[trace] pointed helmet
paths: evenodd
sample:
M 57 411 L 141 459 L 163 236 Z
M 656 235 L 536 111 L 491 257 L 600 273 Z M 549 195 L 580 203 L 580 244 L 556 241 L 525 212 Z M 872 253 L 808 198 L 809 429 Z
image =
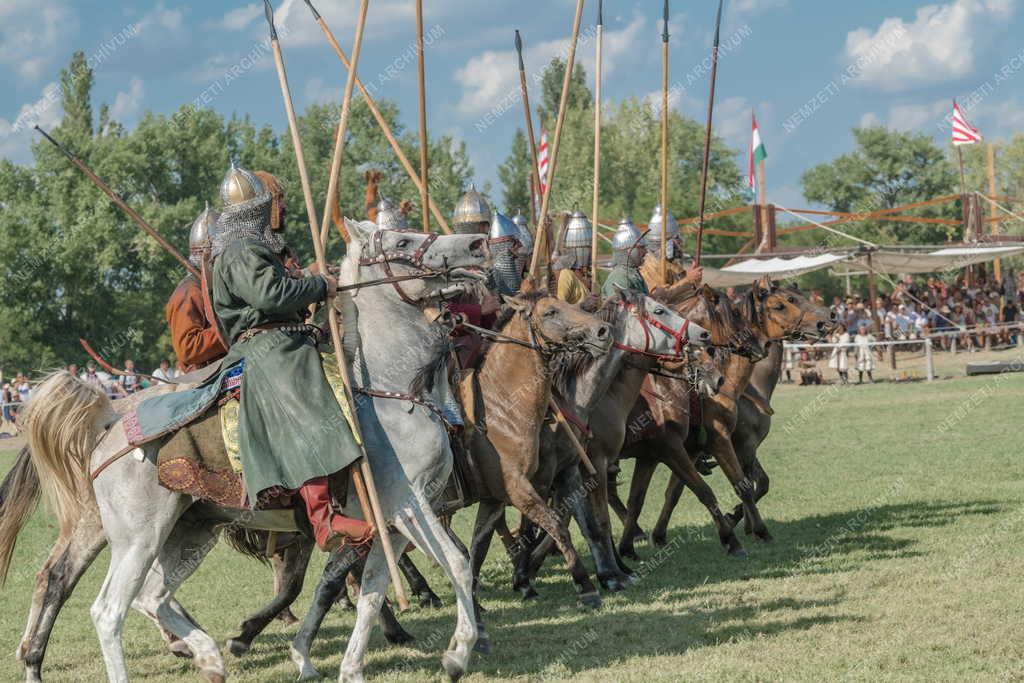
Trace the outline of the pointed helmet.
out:
M 490 224 L 492 217 L 492 211 L 486 199 L 476 189 L 472 184 L 470 188 L 462 197 L 457 204 L 453 213 L 452 228 L 455 233 L 462 234 L 484 233 L 488 230 L 485 224 Z
M 233 161 L 220 186 L 220 195 L 223 208 L 228 208 L 254 199 L 267 192 L 262 183 L 253 173 L 238 166 L 237 162 Z
M 667 237 L 666 254 L 670 261 L 675 257 L 675 242 L 680 233 L 679 224 L 670 212 L 666 212 L 663 217 L 661 205 L 657 205 L 648 225 L 649 230 L 644 239 L 645 245 L 652 250 L 660 252 L 663 235 Z
M 591 242 L 593 238 L 593 228 L 587 216 L 577 208 L 571 213 L 563 231 L 562 246 L 562 251 L 565 256 L 571 256 L 576 268 L 583 268 L 591 266 Z
M 382 196 L 377 205 L 377 211 L 376 224 L 378 229 L 408 229 L 408 223 L 405 216 L 394 202 Z
M 207 201 L 205 208 L 195 220 L 191 227 L 189 236 L 190 260 L 195 266 L 201 263 L 204 254 L 208 253 L 212 246 L 213 237 L 216 231 L 216 224 L 220 214 L 209 206 Z
M 627 217 L 621 220 L 612 238 L 613 260 L 614 265 L 624 265 L 631 262 L 634 266 L 636 259 L 631 257 L 636 251 L 636 247 L 640 245 L 643 235 L 634 223 Z

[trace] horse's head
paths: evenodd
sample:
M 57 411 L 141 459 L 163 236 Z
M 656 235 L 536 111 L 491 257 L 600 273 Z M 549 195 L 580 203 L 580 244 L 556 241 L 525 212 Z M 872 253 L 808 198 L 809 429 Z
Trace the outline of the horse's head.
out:
M 753 312 L 755 325 L 761 328 L 767 337 L 774 340 L 793 339 L 819 341 L 829 334 L 835 323 L 832 312 L 828 309 L 812 302 L 794 285 L 787 287 L 779 287 L 767 276 L 754 283 L 748 296 L 749 300 L 748 308 Z
M 606 354 L 612 342 L 611 326 L 602 320 L 556 298 L 547 296 L 543 290 L 535 289 L 529 280 L 523 287 L 523 293 L 517 296 L 508 297 L 504 300 L 529 326 L 533 343 L 538 345 L 543 352 L 550 353 L 561 350 L 584 351 L 595 357 Z
M 624 350 L 645 355 L 671 358 L 682 357 L 683 347 L 689 344 L 702 347 L 710 344 L 711 336 L 708 330 L 680 315 L 667 305 L 651 297 L 629 290 L 619 290 L 618 295 L 609 298 L 602 309 L 605 318 L 618 316 L 624 323 L 617 334 L 616 346 Z
M 484 281 L 489 263 L 489 255 L 484 235 L 441 235 L 408 230 L 378 229 L 371 221 L 353 221 L 346 219 L 345 224 L 351 238 L 348 255 L 343 266 L 343 280 L 347 284 L 374 279 L 410 277 L 393 284 L 393 290 L 404 302 L 413 303 L 475 289 Z
M 669 290 L 668 304 L 675 305 L 678 311 L 690 320 L 699 324 L 710 332 L 711 346 L 722 347 L 756 361 L 765 357 L 766 351 L 762 343 L 752 328 L 742 316 L 738 315 L 728 297 L 705 284 L 693 294 Z M 678 293 L 683 293 L 682 298 L 674 297 Z

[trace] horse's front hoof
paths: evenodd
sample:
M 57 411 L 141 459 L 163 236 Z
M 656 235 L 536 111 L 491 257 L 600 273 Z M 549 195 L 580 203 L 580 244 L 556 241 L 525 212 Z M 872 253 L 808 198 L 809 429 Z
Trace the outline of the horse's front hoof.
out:
M 388 643 L 394 645 L 402 646 L 410 644 L 415 641 L 415 637 L 402 628 L 395 632 L 385 632 L 385 637 Z
M 493 653 L 492 643 L 489 635 L 483 632 L 478 630 L 478 637 L 475 644 L 474 643 L 473 651 L 481 655 L 487 656 Z
M 443 607 L 443 603 L 439 597 L 432 593 L 420 596 L 420 607 L 426 609 L 439 609 Z
M 316 680 L 322 678 L 317 669 L 314 667 L 307 656 L 299 652 L 294 646 L 290 646 L 290 658 L 299 670 L 299 675 L 298 680 L 303 681 Z
M 232 655 L 237 657 L 242 655 L 249 651 L 251 644 L 241 640 L 232 638 L 227 641 L 227 648 Z
M 766 530 L 768 529 L 764 529 L 759 532 L 755 532 L 754 537 L 759 541 L 766 544 L 771 544 L 775 542 L 774 537 Z
M 523 600 L 525 601 L 534 599 L 539 597 L 539 594 L 536 590 L 532 585 L 528 585 L 519 589 Z
M 168 648 L 171 654 L 172 654 L 176 657 L 184 659 L 193 659 L 193 653 L 187 644 L 181 640 L 175 640 L 168 644 Z
M 596 591 L 580 594 L 579 599 L 583 606 L 592 609 L 600 609 L 602 606 L 602 600 L 601 595 Z
M 209 683 L 226 683 L 226 676 L 223 672 L 219 671 L 202 671 L 201 674 Z
M 292 625 L 297 624 L 299 620 L 293 613 L 290 609 L 287 608 L 277 615 L 276 619 L 286 625 Z
M 742 546 L 737 548 L 728 549 L 727 554 L 734 559 L 748 559 L 748 553 Z
M 454 683 L 460 680 L 465 672 L 464 667 L 456 661 L 454 657 L 449 653 L 446 652 L 442 658 L 442 665 L 451 682 Z
M 667 545 L 667 532 L 660 532 L 656 530 L 651 535 L 651 541 L 655 547 L 661 548 Z
M 635 561 L 639 561 L 639 558 L 635 550 L 635 548 L 631 543 L 627 545 L 620 545 L 619 550 L 618 548 L 619 554 L 622 558 L 630 559 Z

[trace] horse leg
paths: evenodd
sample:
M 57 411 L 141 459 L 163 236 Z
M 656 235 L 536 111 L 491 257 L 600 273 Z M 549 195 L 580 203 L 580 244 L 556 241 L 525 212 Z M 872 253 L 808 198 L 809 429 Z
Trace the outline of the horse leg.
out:
M 657 521 L 651 535 L 652 541 L 657 547 L 663 547 L 667 542 L 667 531 L 672 513 L 677 505 L 684 488 L 684 485 L 681 479 L 673 473 L 667 486 L 665 492 L 663 505 Z
M 42 665 L 51 632 L 63 605 L 74 589 L 79 579 L 107 543 L 96 508 L 87 508 L 67 537 L 58 540 L 43 566 L 37 574 L 28 621 L 16 654 L 17 659 L 24 663 L 26 683 L 42 681 Z
M 389 600 L 385 598 L 380 611 L 378 622 L 386 639 L 390 644 L 403 645 L 411 643 L 416 639 L 406 631 L 397 620 Z M 361 583 L 366 560 L 358 559 L 350 571 L 349 578 L 354 580 L 356 587 Z M 401 557 L 405 557 L 404 553 Z
M 624 557 L 639 560 L 634 545 L 636 540 L 643 535 L 638 523 L 638 518 L 641 513 L 648 488 L 657 465 L 657 461 L 652 458 L 637 456 L 633 477 L 631 482 L 626 516 L 622 519 L 623 529 L 618 548 L 619 554 Z M 609 486 L 609 495 L 615 490 Z
M 496 521 L 504 516 L 504 504 L 494 501 L 481 501 L 478 507 L 469 555 L 473 580 L 473 606 L 478 632 L 486 633 L 483 626 L 481 606 L 479 602 L 480 586 L 479 576 L 482 565 L 486 558 L 493 535 Z M 491 647 L 489 637 L 479 637 L 475 645 L 476 650 L 482 654 L 491 654 Z M 522 591 L 523 599 L 527 599 L 537 594 L 527 582 L 527 590 Z
M 765 542 L 771 542 L 773 539 L 761 517 L 754 498 L 754 485 L 740 466 L 730 438 L 716 429 L 709 429 L 708 434 L 708 451 L 712 453 L 732 485 L 742 504 L 744 512 L 748 519 L 749 527 L 756 538 Z
M 269 559 L 273 574 L 273 589 L 276 597 L 288 591 L 291 576 L 289 570 L 290 557 L 295 551 L 295 543 L 282 550 L 276 551 Z M 276 619 L 287 625 L 297 624 L 298 619 L 293 613 L 289 604 L 276 615 Z M 300 542 L 297 537 L 296 543 Z
M 398 566 L 405 577 L 414 596 L 419 599 L 421 608 L 441 608 L 443 604 L 440 598 L 433 592 L 426 579 L 418 569 L 406 552 L 398 558 Z
M 567 509 L 575 520 L 588 544 L 595 564 L 600 585 L 610 591 L 619 591 L 625 589 L 627 582 L 621 574 L 615 557 L 608 552 L 603 541 L 602 532 L 592 508 L 588 495 L 589 489 L 596 485 L 596 480 L 591 478 L 584 482 L 579 467 L 574 465 L 559 472 L 555 480 L 557 509 Z
M 205 632 L 174 598 L 174 593 L 187 578 L 191 576 L 218 541 L 214 523 L 180 519 L 162 545 L 157 559 L 150 569 L 138 594 L 134 600 L 132 606 L 153 620 L 184 643 L 192 654 L 193 661 L 204 677 L 212 683 L 223 683 L 226 673 L 222 657 L 215 640 Z
M 626 522 L 628 511 L 627 506 L 624 504 L 618 491 L 618 475 L 621 470 L 617 470 L 608 474 L 608 492 L 609 504 L 612 510 L 623 524 Z M 634 473 L 634 480 L 637 474 Z
M 567 528 L 561 520 L 539 495 L 525 476 L 517 472 L 507 472 L 505 484 L 510 501 L 524 515 L 547 532 L 553 539 L 563 556 L 579 593 L 580 600 L 586 606 L 596 608 L 601 605 L 601 598 L 573 546 Z
M 280 553 L 274 555 L 277 562 L 274 566 L 276 594 L 270 603 L 241 623 L 239 635 L 228 639 L 226 644 L 232 655 L 240 656 L 249 650 L 254 639 L 276 618 L 286 611 L 290 614 L 290 607 L 301 593 L 314 543 L 304 536 L 298 536 L 295 541 Z
M 310 653 L 312 642 L 318 632 L 324 618 L 340 595 L 346 590 L 346 578 L 358 559 L 356 553 L 349 548 L 344 548 L 339 551 L 332 552 L 315 591 L 312 603 L 295 636 L 290 647 L 290 657 L 299 669 L 299 680 L 309 680 L 320 678 L 320 674 L 312 664 Z

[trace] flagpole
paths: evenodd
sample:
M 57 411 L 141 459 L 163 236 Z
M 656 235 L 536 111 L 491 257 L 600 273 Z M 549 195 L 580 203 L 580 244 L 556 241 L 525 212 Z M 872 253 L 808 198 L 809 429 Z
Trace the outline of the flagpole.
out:
M 660 280 L 662 285 L 668 285 L 667 268 L 667 247 L 668 185 L 668 121 L 669 113 L 668 109 L 669 71 L 669 34 L 668 30 L 669 16 L 669 0 L 664 0 L 663 9 L 662 60 L 663 71 L 662 86 L 661 156 L 660 203 L 661 201 L 662 232 L 660 248 Z
M 422 217 L 422 229 L 424 233 L 430 233 L 429 189 L 428 176 L 428 159 L 427 126 L 425 96 L 425 64 L 424 41 L 423 14 L 422 0 L 416 0 L 416 15 L 418 59 L 419 105 L 420 169 L 421 184 L 420 189 Z
M 577 0 L 573 31 L 568 52 L 555 130 L 551 148 L 547 182 L 542 199 L 540 213 L 539 225 L 544 227 L 547 223 L 547 215 L 551 193 L 554 183 L 558 152 L 561 134 L 567 107 L 568 96 L 574 65 L 580 26 L 584 4 L 584 0 Z M 529 271 L 530 277 L 537 277 L 540 253 L 548 248 L 545 242 L 546 230 L 538 230 L 534 251 Z
M 704 222 L 710 153 L 714 100 L 720 39 L 720 29 L 723 0 L 719 0 L 719 4 L 716 17 L 716 25 L 712 53 L 711 80 L 707 112 L 707 116 L 700 201 L 699 208 L 699 218 L 694 262 L 699 265 L 701 256 L 702 241 L 704 230 Z
M 592 219 L 591 260 L 591 292 L 596 295 L 599 293 L 599 283 L 597 263 L 598 255 L 599 199 L 600 189 L 601 142 L 602 124 L 602 104 L 601 100 L 602 82 L 603 9 L 603 0 L 599 0 L 598 7 L 598 17 L 596 31 L 595 101 L 594 139 L 594 161 Z
M 534 132 L 532 117 L 529 101 L 528 89 L 522 52 L 523 45 L 520 32 L 515 29 L 515 45 L 518 57 L 518 62 L 522 101 L 524 106 L 524 111 L 526 119 L 526 127 L 532 159 L 530 203 L 531 218 L 534 222 L 535 230 L 538 224 L 536 198 L 540 194 L 539 165 L 539 160 L 536 140 Z

